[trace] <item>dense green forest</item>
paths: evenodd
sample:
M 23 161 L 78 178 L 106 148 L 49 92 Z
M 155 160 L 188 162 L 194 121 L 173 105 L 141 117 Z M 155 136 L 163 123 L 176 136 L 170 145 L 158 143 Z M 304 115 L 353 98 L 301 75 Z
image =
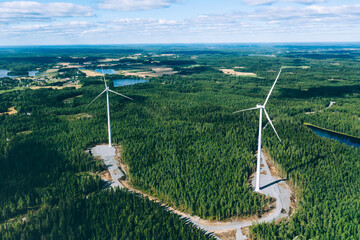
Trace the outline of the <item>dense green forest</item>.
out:
M 202 230 L 189 226 L 188 223 L 175 214 L 170 213 L 156 203 L 126 191 L 116 190 L 110 191 L 103 191 L 95 195 L 91 195 L 86 198 L 67 199 L 63 201 L 54 209 L 47 206 L 37 214 L 30 214 L 27 216 L 29 223 L 16 222 L 13 227 L 6 231 L 0 232 L 0 236 L 4 239 L 67 239 L 71 240 L 80 239 L 142 239 L 212 239 L 211 235 L 205 234 Z
M 342 53 L 329 54 L 329 47 L 319 47 L 318 57 L 302 54 L 304 48 L 282 46 L 258 48 L 217 47 L 213 51 L 201 46 L 191 48 L 182 46 L 169 49 L 151 47 L 136 51 L 132 49 L 115 49 L 112 56 L 106 47 L 103 54 L 108 57 L 151 51 L 178 54 L 177 60 L 150 56 L 134 63 L 153 60 L 172 66 L 179 72 L 175 75 L 150 78 L 148 83 L 113 89 L 134 98 L 131 102 L 118 96 L 110 96 L 113 142 L 122 145 L 122 158 L 130 167 L 130 181 L 136 187 L 185 212 L 205 218 L 221 220 L 236 216 L 261 215 L 271 199 L 254 192 L 247 181 L 255 169 L 254 154 L 256 150 L 257 112 L 250 112 L 233 115 L 233 111 L 253 106 L 264 101 L 280 66 L 300 66 L 298 68 L 285 69 L 267 106 L 272 119 L 283 141 L 279 143 L 271 129 L 267 128 L 264 134 L 264 147 L 278 166 L 282 175 L 295 187 L 298 205 L 290 219 L 279 224 L 257 225 L 250 230 L 252 238 L 269 239 L 310 239 L 358 239 L 360 232 L 358 221 L 360 175 L 358 170 L 360 166 L 359 149 L 318 137 L 302 123 L 307 122 L 326 128 L 360 137 L 359 82 L 359 62 L 356 54 L 350 58 L 336 57 Z M 101 191 L 105 184 L 96 173 L 105 169 L 102 164 L 84 153 L 88 147 L 107 141 L 105 98 L 101 98 L 86 109 L 86 105 L 104 88 L 100 77 L 86 77 L 82 74 L 77 77 L 84 86 L 79 89 L 46 89 L 14 91 L 0 95 L 2 112 L 14 105 L 18 111 L 17 115 L 0 115 L 0 174 L 4 180 L 0 182 L 0 196 L 1 222 L 0 235 L 3 239 L 34 238 L 41 236 L 47 239 L 107 239 L 111 238 L 134 239 L 197 239 L 210 237 L 154 203 L 125 191 Z M 256 73 L 258 77 L 240 77 L 222 74 L 218 68 L 231 68 L 242 66 L 241 71 Z M 101 50 L 88 49 L 87 56 L 99 59 Z M 69 56 L 85 56 L 86 49 L 68 51 Z M 44 59 L 56 55 L 56 50 L 44 49 Z M 108 75 L 109 83 L 124 76 Z M 285 48 L 289 51 L 272 56 Z M 71 68 L 64 73 L 76 74 Z M 337 102 L 328 109 L 330 101 Z M 52 64 L 57 60 L 50 60 L 46 64 Z M 26 215 L 26 222 L 21 220 Z

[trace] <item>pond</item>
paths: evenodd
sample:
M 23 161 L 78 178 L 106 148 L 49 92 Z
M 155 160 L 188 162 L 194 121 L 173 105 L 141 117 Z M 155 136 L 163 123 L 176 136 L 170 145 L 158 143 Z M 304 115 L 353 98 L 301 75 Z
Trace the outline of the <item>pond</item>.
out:
M 341 134 L 330 131 L 326 131 L 326 130 L 309 125 L 305 125 L 308 127 L 316 134 L 321 137 L 324 137 L 329 139 L 333 139 L 341 143 L 344 143 L 350 146 L 360 148 L 360 139 L 353 137 Z
M 116 79 L 118 80 L 113 80 L 114 84 L 114 87 L 117 87 L 130 85 L 142 83 L 149 82 L 148 80 L 140 79 Z
M 93 71 L 99 72 L 97 73 L 112 74 L 117 74 L 117 71 L 113 69 L 96 69 Z

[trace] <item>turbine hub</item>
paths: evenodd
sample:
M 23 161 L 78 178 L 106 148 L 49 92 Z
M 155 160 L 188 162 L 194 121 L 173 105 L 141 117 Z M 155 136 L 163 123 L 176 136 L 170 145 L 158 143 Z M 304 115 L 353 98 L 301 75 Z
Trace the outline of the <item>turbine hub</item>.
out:
M 256 107 L 259 108 L 263 108 L 265 107 L 260 104 L 257 104 Z

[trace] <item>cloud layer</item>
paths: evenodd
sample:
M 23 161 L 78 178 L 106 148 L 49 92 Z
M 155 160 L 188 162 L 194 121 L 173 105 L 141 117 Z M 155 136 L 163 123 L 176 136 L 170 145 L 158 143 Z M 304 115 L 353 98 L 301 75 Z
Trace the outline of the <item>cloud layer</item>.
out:
M 70 3 L 59 2 L 49 3 L 41 3 L 34 1 L 10 1 L 6 2 L 0 3 L 0 21 L 14 21 L 39 20 L 49 20 L 54 18 L 63 17 L 91 16 L 95 14 L 90 7 L 78 5 Z
M 243 0 L 244 3 L 248 5 L 270 5 L 279 2 L 288 2 L 304 4 L 313 4 L 326 2 L 328 0 Z
M 170 5 L 174 3 L 179 2 L 179 0 L 104 0 L 104 2 L 99 5 L 100 8 L 105 9 L 121 11 L 130 11 L 147 10 L 161 8 L 169 7 Z
M 226 12 L 222 12 L 211 14 L 191 15 L 182 18 L 178 16 L 170 17 L 138 17 L 146 14 L 132 13 L 127 13 L 127 18 L 121 18 L 119 13 L 115 13 L 111 18 L 104 18 L 98 17 L 99 9 L 68 3 L 42 3 L 31 1 L 0 2 L 0 45 L 8 43 L 13 44 L 22 43 L 26 41 L 36 44 L 64 44 L 139 43 L 194 42 L 211 42 L 278 41 L 360 41 L 360 4 L 307 4 L 303 5 L 285 4 L 263 5 Z M 105 4 L 113 4 L 122 5 L 116 9 L 132 11 L 167 7 L 180 0 L 120 0 L 116 1 L 106 0 Z M 323 0 L 296 0 L 299 3 L 306 3 Z M 263 4 L 269 0 L 254 0 L 253 3 Z M 295 0 L 277 0 L 287 2 Z M 95 16 L 92 18 L 83 18 L 89 16 Z M 101 13 L 109 13 L 107 10 Z

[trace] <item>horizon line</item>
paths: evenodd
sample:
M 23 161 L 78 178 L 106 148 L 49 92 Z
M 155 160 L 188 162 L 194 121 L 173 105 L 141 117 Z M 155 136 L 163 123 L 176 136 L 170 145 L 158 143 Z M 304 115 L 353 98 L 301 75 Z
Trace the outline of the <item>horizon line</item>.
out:
M 125 46 L 140 45 L 144 46 L 165 45 L 227 45 L 236 44 L 241 45 L 250 44 L 248 45 L 255 44 L 265 45 L 280 44 L 285 44 L 292 45 L 301 44 L 299 45 L 307 44 L 305 45 L 312 44 L 360 44 L 360 41 L 305 41 L 307 42 L 301 41 L 297 42 L 295 41 L 293 42 L 216 42 L 210 43 L 202 42 L 186 43 L 182 42 L 164 43 L 126 43 L 106 44 L 108 43 L 100 44 L 65 44 L 47 45 L 43 44 L 35 45 L 37 44 L 7 45 L 0 45 L 0 48 L 21 47 L 57 47 L 76 46 L 80 47 L 93 46 Z

